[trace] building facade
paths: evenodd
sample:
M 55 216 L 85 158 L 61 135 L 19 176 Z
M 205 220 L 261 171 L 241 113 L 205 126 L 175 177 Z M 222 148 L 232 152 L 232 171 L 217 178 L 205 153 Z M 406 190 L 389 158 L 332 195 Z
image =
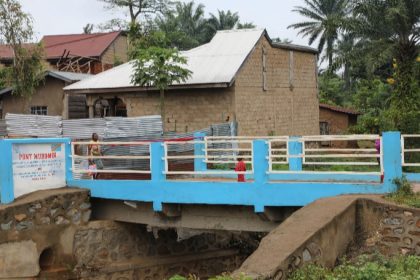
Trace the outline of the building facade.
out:
M 229 31 L 219 31 L 210 43 L 182 53 L 188 59 L 187 67 L 193 72 L 192 76 L 187 82 L 172 86 L 165 92 L 165 129 L 170 131 L 187 132 L 203 128 L 215 123 L 235 120 L 238 124 L 238 134 L 259 136 L 274 135 L 306 135 L 319 133 L 319 111 L 317 91 L 317 66 L 316 50 L 304 47 L 272 43 L 265 30 L 233 30 Z M 140 87 L 131 84 L 132 67 L 128 63 L 99 74 L 94 77 L 72 85 L 65 89 L 70 96 L 74 94 L 86 94 L 91 117 L 112 115 L 112 112 L 117 112 L 114 104 L 125 107 L 127 117 L 160 114 L 159 94 L 155 89 Z

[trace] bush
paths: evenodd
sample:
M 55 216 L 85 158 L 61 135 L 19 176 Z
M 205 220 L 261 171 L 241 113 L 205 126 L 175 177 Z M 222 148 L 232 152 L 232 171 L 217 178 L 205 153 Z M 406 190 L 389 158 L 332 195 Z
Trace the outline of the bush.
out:
M 308 265 L 294 272 L 290 279 L 293 280 L 333 280 L 337 279 L 368 280 L 404 280 L 419 279 L 420 263 L 420 257 L 416 256 L 401 256 L 388 259 L 382 256 L 360 256 L 354 263 L 346 262 L 331 270 L 315 265 Z
M 408 181 L 404 175 L 402 178 L 398 178 L 393 180 L 393 183 L 397 185 L 397 190 L 394 192 L 386 196 L 386 200 L 387 199 L 396 203 L 400 204 L 404 204 L 408 206 L 413 207 L 420 208 L 420 194 L 418 193 L 414 193 L 410 183 Z

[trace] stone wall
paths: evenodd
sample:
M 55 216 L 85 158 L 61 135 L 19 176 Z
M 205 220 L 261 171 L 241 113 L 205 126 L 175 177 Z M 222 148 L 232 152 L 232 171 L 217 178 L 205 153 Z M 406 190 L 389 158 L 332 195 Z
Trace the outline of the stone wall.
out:
M 235 83 L 235 101 L 236 119 L 239 125 L 238 129 L 239 135 L 314 135 L 319 134 L 319 112 L 317 92 L 316 63 L 316 56 L 313 54 L 282 49 L 271 47 L 266 38 L 263 36 L 238 73 Z M 264 91 L 263 68 L 263 52 L 266 52 L 266 82 Z
M 226 271 L 232 271 L 238 267 L 247 255 L 239 249 L 234 235 L 229 233 L 213 233 L 187 232 L 189 238 L 184 240 L 179 240 L 177 232 L 173 230 L 147 230 L 147 226 L 101 221 L 95 221 L 77 230 L 75 234 L 74 249 L 74 255 L 77 263 L 76 268 L 77 276 L 83 279 L 117 279 L 166 279 L 176 274 L 184 275 L 193 274 L 204 278 L 216 275 Z
M 258 248 L 242 265 L 235 274 L 244 273 L 254 279 L 274 279 L 279 280 L 286 279 L 295 270 L 307 263 L 313 263 L 333 268 L 338 258 L 346 254 L 355 255 L 362 253 L 372 253 L 378 251 L 386 255 L 403 254 L 413 254 L 420 255 L 420 210 L 391 204 L 377 196 L 342 196 L 319 200 L 297 211 L 288 219 L 264 238 Z
M 358 209 L 357 216 L 358 224 L 357 231 L 359 246 L 370 252 L 378 251 L 385 255 L 408 254 L 420 255 L 420 209 L 415 209 L 369 200 L 360 200 L 358 203 Z
M 71 266 L 73 262 L 73 232 L 75 227 L 87 224 L 91 214 L 89 199 L 89 194 L 87 190 L 65 188 L 59 189 L 35 192 L 19 198 L 10 205 L 0 205 L 0 278 L 23 277 L 34 277 L 43 269 L 51 267 L 62 267 Z

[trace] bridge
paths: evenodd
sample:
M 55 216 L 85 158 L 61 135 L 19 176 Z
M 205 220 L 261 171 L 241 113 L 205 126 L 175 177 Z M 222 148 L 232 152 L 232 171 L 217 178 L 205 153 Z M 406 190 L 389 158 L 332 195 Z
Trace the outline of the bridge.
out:
M 182 216 L 181 206 L 189 211 L 219 212 L 220 217 L 244 213 L 260 215 L 270 222 L 284 219 L 284 212 L 277 209 L 292 209 L 304 206 L 320 198 L 348 194 L 381 194 L 396 190 L 393 180 L 405 175 L 410 182 L 420 182 L 419 161 L 414 155 L 419 152 L 420 135 L 402 135 L 398 132 L 386 132 L 381 135 L 346 135 L 287 137 L 215 137 L 197 134 L 192 139 L 175 139 L 159 142 L 148 141 L 126 142 L 97 142 L 105 153 L 94 157 L 86 155 L 89 142 L 80 142 L 65 138 L 27 139 L 6 139 L 0 141 L 0 195 L 1 203 L 10 203 L 18 196 L 37 189 L 64 187 L 74 187 L 90 189 L 91 197 L 98 200 L 99 213 L 118 220 L 147 223 L 163 226 L 171 224 L 171 220 L 157 220 L 155 213 L 163 213 L 167 218 Z M 101 159 L 105 165 L 103 170 L 87 170 L 88 159 Z M 239 156 L 247 166 L 247 171 L 239 172 L 232 170 Z M 183 225 L 202 224 L 200 228 L 206 228 L 206 219 L 187 222 Z M 241 173 L 246 176 L 246 182 L 236 182 L 236 176 Z M 379 153 L 373 143 L 378 140 L 380 146 Z M 91 177 L 92 172 L 99 174 L 95 181 Z M 236 209 L 227 214 L 224 207 Z M 269 224 L 266 229 L 272 228 L 274 224 Z M 264 228 L 261 223 L 255 227 Z M 237 229 L 232 225 L 228 229 Z

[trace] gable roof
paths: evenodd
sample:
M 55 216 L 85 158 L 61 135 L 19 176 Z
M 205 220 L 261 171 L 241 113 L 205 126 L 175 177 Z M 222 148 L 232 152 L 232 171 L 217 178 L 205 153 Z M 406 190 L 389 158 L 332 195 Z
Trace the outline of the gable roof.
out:
M 238 72 L 243 64 L 254 49 L 259 40 L 264 36 L 271 42 L 265 29 L 242 29 L 240 30 L 232 30 L 218 31 L 210 42 L 190 50 L 181 52 L 181 55 L 187 59 L 187 63 L 186 68 L 192 72 L 191 76 L 186 82 L 172 85 L 172 88 L 191 87 L 229 87 L 234 81 Z M 100 92 L 115 89 L 129 91 L 147 90 L 147 88 L 136 86 L 131 83 L 131 76 L 134 71 L 133 66 L 133 62 L 131 61 L 98 74 L 93 77 L 65 87 L 64 90 L 77 91 L 86 93 L 93 92 Z M 316 52 L 314 49 L 292 45 L 272 45 L 273 47 L 291 50 L 314 53 Z
M 104 33 L 84 34 L 54 35 L 47 35 L 43 37 L 41 41 L 44 47 L 44 51 L 46 55 L 46 59 L 58 59 L 63 55 L 65 51 L 70 53 L 71 56 L 93 57 L 100 57 L 106 50 L 122 33 L 120 30 L 115 32 Z M 10 46 L 6 45 L 0 45 L 0 59 L 13 59 L 13 52 Z M 26 44 L 25 47 L 33 46 L 35 44 Z
M 46 54 L 48 59 L 61 57 L 65 51 L 70 51 L 70 54 L 74 56 L 93 57 L 100 57 L 106 50 L 122 32 L 120 30 L 115 32 L 104 33 L 84 34 L 58 35 L 50 35 L 44 36 L 42 40 Z
M 342 113 L 350 115 L 361 115 L 361 113 L 355 110 L 331 105 L 320 103 L 319 106 L 320 108 L 330 110 L 336 112 Z
M 70 72 L 56 71 L 46 71 L 45 73 L 45 77 L 52 77 L 63 81 L 69 83 L 71 83 L 83 80 L 92 76 L 91 74 L 77 73 Z M 11 92 L 13 91 L 13 87 L 10 87 L 0 90 L 0 96 Z
M 192 72 L 191 76 L 186 82 L 181 84 L 184 86 L 213 84 L 217 87 L 226 87 L 230 85 L 241 66 L 266 30 L 261 29 L 247 30 L 240 30 L 218 31 L 210 42 L 188 51 L 182 51 L 181 55 L 187 59 L 187 63 L 186 68 Z M 65 90 L 92 90 L 105 89 L 128 88 L 140 88 L 131 84 L 131 76 L 133 72 L 133 62 L 128 62 L 119 66 L 98 74 L 91 78 L 66 87 Z

